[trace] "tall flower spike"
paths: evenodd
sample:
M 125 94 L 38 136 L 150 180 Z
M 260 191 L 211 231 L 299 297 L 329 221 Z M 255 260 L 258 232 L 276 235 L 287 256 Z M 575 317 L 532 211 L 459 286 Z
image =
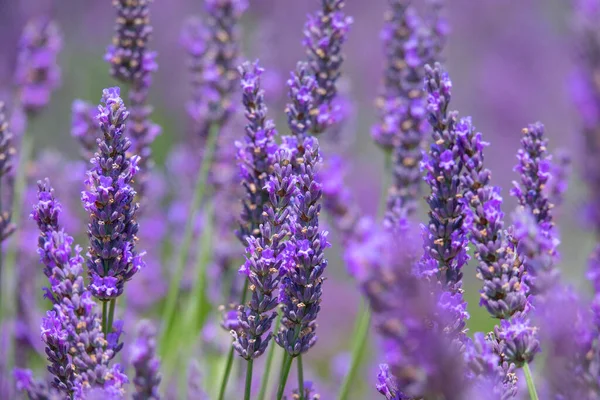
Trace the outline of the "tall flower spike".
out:
M 385 151 L 393 152 L 393 182 L 388 196 L 385 223 L 390 227 L 398 226 L 399 220 L 416 211 L 416 202 L 420 194 L 422 180 L 419 165 L 422 158 L 422 149 L 427 134 L 431 128 L 427 122 L 425 93 L 422 86 L 425 75 L 424 66 L 437 60 L 440 49 L 435 48 L 434 38 L 439 35 L 430 21 L 420 18 L 415 7 L 406 0 L 390 0 L 384 28 L 381 34 L 386 58 L 386 65 L 381 93 L 376 103 L 381 120 L 372 129 L 372 137 Z
M 112 44 L 108 46 L 104 59 L 110 64 L 111 75 L 120 81 L 129 83 L 142 80 L 148 73 L 156 70 L 155 53 L 147 51 L 147 46 L 152 30 L 150 23 L 149 6 L 152 0 L 114 0 L 113 4 L 117 12 L 117 16 L 114 35 L 112 40 Z
M 311 114 L 311 109 L 315 103 L 316 88 L 317 90 L 316 82 L 308 67 L 308 63 L 300 62 L 296 66 L 296 71 L 291 73 L 291 77 L 287 82 L 289 92 L 288 96 L 291 102 L 287 104 L 285 111 L 288 118 L 288 125 L 292 133 L 301 141 L 309 134 L 312 126 Z
M 40 231 L 38 250 L 41 263 L 45 265 L 44 272 L 49 280 L 50 288 L 46 289 L 46 297 L 52 301 L 53 307 L 43 319 L 41 337 L 46 346 L 46 353 L 49 363 L 48 370 L 53 375 L 52 386 L 64 394 L 78 399 L 83 398 L 89 389 L 96 386 L 112 385 L 115 392 L 122 393 L 122 386 L 126 381 L 126 377 L 113 382 L 115 375 L 120 376 L 120 366 L 116 363 L 111 369 L 108 364 L 122 346 L 119 342 L 119 333 L 110 334 L 107 341 L 102 332 L 101 322 L 96 310 L 96 305 L 83 280 L 83 259 L 78 246 L 72 249 L 73 238 L 68 235 L 60 228 L 59 221 L 61 206 L 54 197 L 52 188 L 47 180 L 38 184 L 38 201 L 30 215 L 36 222 Z
M 90 215 L 88 227 L 88 235 L 90 242 L 87 259 L 88 273 L 90 277 L 90 290 L 94 296 L 104 301 L 118 297 L 122 294 L 125 282 L 131 279 L 144 265 L 141 254 L 137 253 L 134 245 L 138 228 L 135 216 L 138 205 L 133 202 L 136 193 L 131 185 L 133 177 L 138 171 L 138 156 L 127 157 L 127 152 L 130 146 L 130 140 L 124 136 L 125 122 L 129 115 L 120 96 L 120 89 L 116 87 L 103 90 L 102 103 L 99 107 L 98 119 L 103 138 L 97 140 L 98 150 L 91 161 L 92 166 L 88 172 L 86 182 L 87 190 L 82 192 L 82 201 L 84 208 Z
M 131 397 L 135 400 L 142 400 L 149 399 L 156 400 L 160 399 L 159 388 L 161 377 L 159 373 L 160 361 L 156 354 L 156 330 L 149 321 L 145 320 L 139 322 L 137 329 L 137 337 L 131 348 L 130 359 L 132 365 L 135 371 L 135 377 L 132 379 L 135 386 L 135 391 Z
M 46 17 L 41 17 L 32 20 L 26 25 L 19 44 L 19 51 L 16 69 L 15 80 L 18 90 L 18 98 L 20 105 L 26 112 L 31 113 L 39 111 L 47 105 L 53 91 L 57 89 L 60 83 L 60 69 L 57 63 L 57 58 L 62 46 L 62 40 L 57 24 Z
M 321 133 L 333 122 L 332 102 L 337 93 L 336 82 L 341 73 L 341 67 L 344 60 L 344 56 L 341 50 L 343 44 L 346 40 L 349 28 L 353 21 L 351 17 L 346 16 L 342 11 L 345 4 L 345 0 L 321 0 L 321 9 L 315 13 L 308 16 L 308 20 L 304 27 L 304 37 L 303 44 L 306 49 L 309 66 L 316 80 L 317 86 L 314 102 L 310 114 L 312 120 L 311 129 L 312 135 Z
M 425 252 L 421 262 L 421 274 L 435 276 L 440 283 L 452 292 L 459 292 L 462 285 L 462 268 L 469 259 L 467 252 L 467 237 L 464 222 L 466 210 L 462 197 L 462 190 L 460 179 L 463 170 L 463 166 L 457 141 L 457 113 L 448 111 L 451 94 L 451 81 L 440 65 L 436 63 L 435 67 L 426 66 L 426 88 L 428 95 L 429 122 L 433 128 L 432 135 L 432 142 L 429 153 L 425 155 L 421 168 L 426 172 L 425 180 L 431 189 L 431 193 L 427 198 L 429 209 L 429 223 L 424 228 L 424 246 Z
M 139 162 L 141 172 L 137 179 L 135 185 L 138 196 L 143 197 L 147 183 L 147 173 L 151 166 L 151 144 L 160 133 L 160 127 L 150 121 L 153 108 L 147 104 L 152 78 L 151 73 L 157 70 L 156 53 L 148 50 L 148 45 L 152 32 L 152 27 L 150 23 L 150 5 L 153 0 L 114 0 L 113 4 L 117 11 L 116 33 L 113 39 L 113 44 L 108 47 L 105 59 L 111 64 L 111 75 L 120 81 L 131 85 L 129 94 L 130 102 L 130 122 L 128 126 L 127 134 L 131 141 L 131 152 L 140 157 Z
M 522 281 L 524 271 L 521 261 L 513 251 L 504 229 L 504 214 L 501 209 L 502 201 L 499 187 L 491 186 L 491 171 L 484 167 L 483 148 L 489 144 L 483 141 L 481 133 L 475 131 L 469 118 L 464 118 L 456 126 L 458 137 L 457 144 L 460 150 L 460 156 L 464 165 L 464 173 L 461 178 L 465 201 L 469 205 L 466 223 L 471 241 L 475 248 L 475 256 L 477 260 L 477 277 L 483 281 L 483 287 L 481 291 L 480 305 L 484 306 L 494 318 L 505 319 L 524 309 L 527 304 L 527 288 Z
M 273 138 L 277 135 L 274 123 L 267 119 L 267 108 L 264 98 L 264 92 L 261 87 L 260 77 L 264 71 L 257 62 L 253 64 L 246 62 L 239 69 L 241 75 L 242 99 L 245 109 L 245 115 L 248 122 L 245 128 L 245 137 L 243 141 L 236 142 L 237 152 L 237 160 L 240 170 L 241 180 L 247 194 L 243 200 L 243 208 L 240 225 L 237 235 L 243 244 L 247 244 L 247 238 L 251 236 L 259 237 L 261 233 L 259 228 L 263 220 L 263 209 L 269 200 L 269 194 L 264 188 L 271 173 L 277 149 L 277 145 Z
M 406 231 L 399 235 L 388 230 L 381 230 L 377 245 L 377 262 L 369 271 L 369 275 L 363 286 L 373 312 L 373 324 L 382 336 L 383 349 L 388 364 L 380 366 L 377 388 L 387 399 L 394 400 L 420 398 L 460 398 L 465 388 L 464 370 L 460 350 L 462 339 L 455 334 L 464 328 L 466 304 L 454 301 L 460 299 L 460 294 L 452 295 L 446 292 L 441 292 L 439 287 L 433 287 L 419 277 L 413 273 L 414 266 L 418 260 L 418 244 L 412 232 Z M 455 324 L 461 324 L 461 329 L 447 329 Z M 448 307 L 452 303 L 457 307 Z
M 206 28 L 208 32 L 209 48 L 207 64 L 209 69 L 205 71 L 206 111 L 209 115 L 205 118 L 209 124 L 213 122 L 224 123 L 229 117 L 233 110 L 231 96 L 236 88 L 237 78 L 237 68 L 239 64 L 240 50 L 240 18 L 248 7 L 248 0 L 207 0 L 205 4 L 206 18 Z
M 316 176 L 322 162 L 317 139 L 309 137 L 300 142 L 295 138 L 289 136 L 284 144 L 289 147 L 295 154 L 293 162 L 298 184 L 298 193 L 293 204 L 292 221 L 292 237 L 287 244 L 287 250 L 293 257 L 282 268 L 283 279 L 280 294 L 283 315 L 282 322 L 283 329 L 277 334 L 276 342 L 293 357 L 307 352 L 316 342 L 316 319 L 319 312 L 322 294 L 323 274 L 328 264 L 323 251 L 330 245 L 327 239 L 328 232 L 319 229 L 319 215 L 321 207 L 322 187 Z
M 12 169 L 13 159 L 16 152 L 15 148 L 13 146 L 13 135 L 10 129 L 8 120 L 5 111 L 5 107 L 4 103 L 0 101 L 0 186 L 1 188 L 5 177 Z M 7 239 L 16 229 L 15 225 L 11 221 L 11 216 L 10 211 L 0 209 L 0 243 Z
M 518 164 L 513 168 L 520 176 L 520 184 L 514 181 L 511 193 L 525 210 L 525 218 L 520 218 L 520 232 L 518 236 L 525 241 L 528 230 L 531 234 L 535 230 L 541 237 L 533 239 L 533 247 L 523 243 L 519 243 L 519 252 L 526 256 L 531 262 L 526 261 L 526 269 L 528 273 L 528 283 L 533 293 L 537 294 L 547 291 L 558 278 L 558 271 L 554 266 L 559 257 L 557 247 L 559 243 L 551 209 L 555 206 L 550 202 L 546 188 L 552 177 L 551 165 L 551 157 L 548 153 L 547 146 L 548 141 L 544 134 L 544 127 L 540 122 L 530 125 L 522 130 L 523 136 L 521 143 L 522 148 L 517 153 Z M 533 279 L 543 273 L 545 283 L 539 282 L 535 288 Z M 527 216 L 533 217 L 533 221 L 527 221 Z M 537 263 L 542 262 L 543 266 Z
M 292 167 L 291 160 L 292 152 L 284 147 L 278 151 L 272 173 L 265 185 L 270 200 L 264 205 L 263 220 L 260 226 L 260 234 L 256 236 L 247 236 L 246 261 L 239 272 L 247 277 L 251 294 L 251 298 L 249 303 L 240 307 L 238 314 L 240 326 L 238 331 L 231 330 L 234 341 L 233 347 L 242 357 L 248 360 L 255 359 L 264 353 L 272 336 L 270 329 L 276 313 L 273 311 L 279 302 L 275 292 L 279 285 L 281 270 L 287 267 L 290 261 L 289 246 L 286 241 L 290 233 L 288 222 L 291 214 L 290 206 L 297 194 L 296 182 Z

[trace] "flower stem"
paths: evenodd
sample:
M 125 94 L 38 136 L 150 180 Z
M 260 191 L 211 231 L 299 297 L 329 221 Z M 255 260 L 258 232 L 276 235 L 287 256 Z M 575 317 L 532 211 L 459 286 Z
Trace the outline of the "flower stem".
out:
M 264 400 L 266 393 L 270 376 L 271 367 L 273 362 L 276 345 L 272 344 L 268 351 L 266 360 L 259 394 L 256 400 Z M 280 309 L 278 313 L 273 330 L 274 333 L 276 334 L 279 330 L 282 314 Z
M 352 351 L 351 362 L 348 372 L 346 375 L 337 398 L 340 400 L 347 400 L 351 387 L 355 380 L 355 378 L 367 347 L 368 341 L 367 339 L 369 330 L 371 316 L 369 307 L 363 298 L 361 302 L 358 314 L 357 321 L 353 330 L 354 334 L 351 336 L 355 339 Z
M 218 400 L 224 400 L 225 393 L 229 378 L 233 362 L 234 350 L 233 346 L 231 346 L 228 354 L 222 379 L 219 393 Z M 240 303 L 244 304 L 246 300 L 248 284 L 248 280 L 246 278 L 242 293 L 242 298 Z
M 163 328 L 159 342 L 160 349 L 163 356 L 165 355 L 166 348 L 166 341 L 174 323 L 179 290 L 183 274 L 191 244 L 197 214 L 205 194 L 208 186 L 206 182 L 216 146 L 218 134 L 220 129 L 220 124 L 213 124 L 210 128 L 206 145 L 206 151 L 201 163 L 200 169 L 195 186 L 193 198 L 190 204 L 182 242 L 178 255 L 177 261 L 174 274 L 171 279 L 162 316 Z
M 531 400 L 539 400 L 534 381 L 531 372 L 529 365 L 526 363 L 523 365 L 523 369 L 528 389 L 529 395 Z
M 297 358 L 297 364 L 298 380 L 298 384 L 299 400 L 305 400 L 304 385 L 303 363 L 302 362 L 302 354 L 300 354 Z
M 278 387 L 277 400 L 282 400 L 284 393 L 286 384 L 289 374 L 293 360 L 293 358 L 286 352 L 284 356 L 284 361 L 282 367 L 279 385 Z
M 112 332 L 114 318 L 116 303 L 117 298 L 114 298 L 110 300 L 109 309 L 106 327 L 106 335 Z
M 246 379 L 245 386 L 245 392 L 244 399 L 246 400 L 250 400 L 251 392 L 252 381 L 253 363 L 253 359 L 249 359 L 247 363 Z
M 108 331 L 108 326 L 107 322 L 108 318 L 108 301 L 102 301 L 102 330 L 104 334 L 105 338 L 106 338 Z

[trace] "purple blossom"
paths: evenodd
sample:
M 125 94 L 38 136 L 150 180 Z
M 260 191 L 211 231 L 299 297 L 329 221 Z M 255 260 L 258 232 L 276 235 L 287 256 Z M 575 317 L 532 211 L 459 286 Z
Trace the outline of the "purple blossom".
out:
M 260 236 L 260 225 L 263 219 L 263 207 L 269 200 L 269 194 L 263 189 L 267 183 L 269 174 L 274 163 L 277 145 L 273 138 L 277 135 L 273 122 L 267 119 L 267 107 L 264 100 L 264 92 L 260 86 L 260 77 L 264 70 L 256 64 L 244 63 L 240 68 L 242 92 L 242 100 L 245 107 L 245 115 L 248 122 L 245 128 L 246 135 L 243 141 L 236 142 L 237 152 L 237 159 L 243 186 L 247 192 L 243 202 L 243 209 L 241 217 L 240 228 L 236 235 L 245 245 L 247 236 Z
M 317 83 L 309 68 L 307 63 L 299 62 L 296 68 L 296 71 L 291 73 L 291 76 L 287 83 L 289 91 L 288 96 L 291 101 L 286 107 L 286 114 L 288 118 L 288 125 L 292 133 L 301 140 L 311 132 L 314 121 L 311 117 L 311 110 L 315 102 Z
M 299 389 L 295 389 L 292 394 L 291 400 L 299 399 L 301 398 L 307 400 L 321 400 L 321 395 L 316 392 L 315 386 L 312 381 L 303 381 L 304 392 L 301 396 Z M 287 400 L 287 396 L 283 399 Z
M 322 293 L 323 275 L 328 264 L 323 251 L 330 245 L 327 239 L 328 232 L 319 229 L 319 215 L 321 207 L 322 186 L 315 177 L 321 164 L 321 157 L 317 140 L 309 137 L 298 143 L 294 138 L 290 138 L 283 144 L 291 147 L 297 153 L 292 161 L 298 185 L 298 192 L 293 202 L 290 247 L 293 252 L 294 261 L 285 272 L 283 280 L 282 329 L 275 338 L 276 342 L 293 357 L 307 352 L 316 342 L 316 319 L 319 312 Z
M 49 181 L 38 183 L 38 203 L 34 206 L 31 216 L 37 223 L 40 233 L 38 249 L 41 263 L 45 266 L 45 275 L 49 278 L 50 289 L 46 289 L 46 297 L 52 301 L 53 307 L 43 320 L 41 328 L 41 337 L 46 346 L 46 355 L 50 364 L 48 368 L 53 377 L 52 386 L 64 394 L 81 399 L 92 386 L 112 384 L 114 370 L 118 364 L 109 369 L 109 362 L 121 348 L 118 336 L 105 340 L 101 327 L 101 322 L 96 310 L 96 306 L 83 280 L 83 258 L 80 254 L 81 249 L 77 246 L 73 251 L 72 247 L 73 239 L 60 228 L 59 219 L 61 207 L 54 197 Z M 122 383 L 112 385 L 115 391 L 122 391 Z
M 527 304 L 528 288 L 523 281 L 524 268 L 521 261 L 514 251 L 504 229 L 504 214 L 501 209 L 502 201 L 499 187 L 491 186 L 491 173 L 484 165 L 483 148 L 489 144 L 483 141 L 481 133 L 475 131 L 469 118 L 464 118 L 457 125 L 458 139 L 457 144 L 460 150 L 460 156 L 464 166 L 464 173 L 461 179 L 466 204 L 471 207 L 466 210 L 467 218 L 465 224 L 469 231 L 470 240 L 475 248 L 475 256 L 477 260 L 477 277 L 483 281 L 483 287 L 481 291 L 480 305 L 484 306 L 493 317 L 506 320 L 516 313 L 524 310 Z
M 460 180 L 463 168 L 458 142 L 460 129 L 456 112 L 448 112 L 451 83 L 448 76 L 437 63 L 434 68 L 426 66 L 429 120 L 433 128 L 431 146 L 428 154 L 424 155 L 421 167 L 425 174 L 425 180 L 431 189 L 431 194 L 426 198 L 430 208 L 428 224 L 423 227 L 425 252 L 421 262 L 422 275 L 435 275 L 437 280 L 448 290 L 456 293 L 462 289 L 462 268 L 468 260 L 467 249 L 467 234 L 464 224 L 466 209 L 462 196 L 462 186 Z
M 13 373 L 15 379 L 17 391 L 27 393 L 28 399 L 35 400 L 58 400 L 64 397 L 55 389 L 41 382 L 34 379 L 32 370 L 26 369 L 15 369 Z
M 138 323 L 136 340 L 131 344 L 130 355 L 130 360 L 135 372 L 135 377 L 132 379 L 135 386 L 135 393 L 131 396 L 135 400 L 151 399 L 156 400 L 160 399 L 158 388 L 161 381 L 161 377 L 159 373 L 160 361 L 156 354 L 156 331 L 152 324 L 147 320 L 143 320 Z
M 45 17 L 40 17 L 27 22 L 19 43 L 19 50 L 15 75 L 15 82 L 18 88 L 18 98 L 20 106 L 28 113 L 38 112 L 47 106 L 53 91 L 57 89 L 60 84 L 60 69 L 57 62 L 57 58 L 62 46 L 62 38 L 58 27 L 55 22 Z
M 123 83 L 130 83 L 143 80 L 145 76 L 157 69 L 157 65 L 155 61 L 156 53 L 147 51 L 147 45 L 152 33 L 152 27 L 150 23 L 150 13 L 149 6 L 152 0 L 140 0 L 136 1 L 124 0 L 115 0 L 113 4 L 117 12 L 115 31 L 112 42 L 108 47 L 104 58 L 110 65 L 111 75 Z
M 89 214 L 88 235 L 90 242 L 87 261 L 88 273 L 92 282 L 91 289 L 93 295 L 104 301 L 118 297 L 122 294 L 125 282 L 131 279 L 144 265 L 141 254 L 136 253 L 134 244 L 138 227 L 135 216 L 138 205 L 133 202 L 136 193 L 130 184 L 137 171 L 138 155 L 128 156 L 130 141 L 124 136 L 125 122 L 129 115 L 123 104 L 118 87 L 104 90 L 102 100 L 104 104 L 99 106 L 98 119 L 103 136 L 98 142 L 98 150 L 91 162 L 92 166 L 88 172 L 86 181 L 87 189 L 81 196 L 84 208 Z
M 251 294 L 251 298 L 248 304 L 240 306 L 238 317 L 241 327 L 239 332 L 231 331 L 234 338 L 234 348 L 242 357 L 248 360 L 255 359 L 264 353 L 272 336 L 269 330 L 276 315 L 274 311 L 278 304 L 278 299 L 275 292 L 278 288 L 282 273 L 280 269 L 286 255 L 284 242 L 290 236 L 290 227 L 288 221 L 291 211 L 292 200 L 296 195 L 296 182 L 291 163 L 291 151 L 282 147 L 277 153 L 272 173 L 264 188 L 268 194 L 268 202 L 264 203 L 263 214 L 263 220 L 259 226 L 259 235 L 247 235 L 246 261 L 239 272 L 247 277 Z
M 304 35 L 303 44 L 306 49 L 309 67 L 316 80 L 316 90 L 314 96 L 314 102 L 310 114 L 312 120 L 311 129 L 312 135 L 321 133 L 333 122 L 332 111 L 332 102 L 337 94 L 336 82 L 341 74 L 341 67 L 345 58 L 340 49 L 346 40 L 350 25 L 353 23 L 353 19 L 345 15 L 342 10 L 345 5 L 345 0 L 321 0 L 321 9 L 315 13 L 309 15 L 304 27 Z
M 540 351 L 540 346 L 537 333 L 537 328 L 532 326 L 527 316 L 518 313 L 508 320 L 501 320 L 500 327 L 496 327 L 496 337 L 504 343 L 504 350 L 503 354 L 509 362 L 513 363 L 519 367 L 526 363 L 530 363 L 535 355 Z
M 571 168 L 572 160 L 570 154 L 561 149 L 555 152 L 553 156 L 553 162 L 551 163 L 550 180 L 546 186 L 545 189 L 546 194 L 552 204 L 558 206 L 563 203 L 568 184 L 568 179 L 571 172 Z

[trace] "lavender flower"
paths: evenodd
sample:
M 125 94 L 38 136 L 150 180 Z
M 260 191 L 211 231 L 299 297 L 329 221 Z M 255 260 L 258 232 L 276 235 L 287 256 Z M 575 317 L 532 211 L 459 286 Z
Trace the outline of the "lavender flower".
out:
M 83 259 L 80 254 L 81 249 L 76 246 L 73 254 L 72 247 L 73 239 L 61 229 L 58 220 L 61 210 L 60 203 L 54 198 L 53 191 L 48 181 L 38 183 L 38 201 L 30 215 L 36 221 L 40 232 L 38 251 L 41 263 L 45 266 L 44 272 L 51 283 L 44 296 L 52 301 L 53 307 L 42 321 L 41 336 L 46 346 L 46 354 L 50 365 L 48 369 L 53 376 L 52 386 L 69 397 L 82 398 L 89 389 L 96 386 L 110 386 L 119 393 L 128 379 L 124 377 L 115 380 L 115 376 L 120 376 L 120 367 L 117 363 L 109 369 L 109 362 L 122 347 L 119 343 L 120 330 L 112 332 L 106 340 L 102 332 L 100 319 L 95 310 L 96 305 L 83 280 Z
M 337 93 L 336 82 L 340 75 L 344 57 L 341 52 L 341 48 L 346 39 L 350 26 L 353 21 L 351 17 L 346 17 L 342 10 L 345 4 L 345 0 L 321 0 L 321 10 L 309 16 L 304 28 L 304 37 L 303 44 L 306 49 L 309 66 L 316 80 L 316 90 L 314 102 L 310 114 L 312 120 L 311 129 L 312 134 L 322 133 L 334 120 L 334 111 L 331 104 Z
M 533 327 L 527 317 L 522 314 L 514 315 L 511 319 L 501 321 L 500 327 L 496 327 L 496 337 L 504 343 L 504 354 L 507 360 L 519 367 L 531 362 L 536 353 L 540 351 L 540 347 L 537 335 L 537 328 Z
M 231 96 L 235 89 L 237 78 L 237 67 L 240 54 L 240 27 L 239 20 L 248 6 L 247 0 L 206 0 L 205 5 L 206 16 L 203 22 L 196 19 L 191 20 L 185 28 L 182 37 L 182 42 L 190 57 L 190 67 L 192 74 L 192 100 L 188 105 L 188 112 L 193 120 L 199 125 L 198 129 L 201 139 L 205 141 L 209 126 L 214 123 L 223 124 L 228 120 L 233 111 Z
M 286 250 L 292 254 L 294 260 L 280 266 L 285 274 L 280 291 L 283 315 L 282 322 L 282 329 L 276 337 L 276 342 L 293 357 L 306 352 L 316 343 L 316 319 L 319 312 L 322 293 L 323 275 L 328 263 L 324 256 L 324 250 L 331 245 L 327 240 L 327 232 L 319 229 L 319 215 L 321 207 L 322 187 L 315 177 L 322 163 L 317 140 L 311 137 L 306 138 L 302 143 L 293 138 L 289 137 L 285 143 L 294 153 L 293 163 L 298 182 L 298 193 L 293 204 L 291 231 L 292 236 Z
M 109 62 L 111 75 L 120 81 L 130 83 L 143 80 L 149 73 L 156 70 L 155 53 L 147 51 L 147 45 L 152 32 L 150 23 L 149 6 L 152 0 L 115 0 L 113 4 L 117 12 L 115 31 L 111 45 L 106 49 L 105 60 Z
M 499 187 L 491 186 L 491 173 L 484 165 L 483 148 L 489 144 L 483 141 L 481 133 L 475 131 L 469 118 L 464 118 L 456 126 L 458 137 L 457 143 L 464 167 L 464 174 L 461 179 L 464 190 L 464 199 L 470 207 L 465 225 L 469 229 L 470 239 L 476 250 L 478 278 L 483 280 L 480 303 L 495 318 L 506 319 L 523 310 L 527 304 L 527 287 L 522 281 L 524 271 L 521 261 L 512 250 L 504 229 L 503 214 L 501 209 L 502 201 Z
M 552 205 L 558 206 L 563 203 L 568 184 L 568 180 L 571 170 L 572 160 L 570 154 L 561 149 L 556 151 L 553 156 L 554 160 L 551 165 L 551 175 L 550 180 L 544 189 Z
M 12 169 L 12 164 L 16 151 L 13 145 L 13 135 L 10 129 L 8 121 L 5 112 L 5 106 L 3 102 L 0 102 L 0 181 L 4 179 L 7 174 L 9 174 Z M 9 211 L 0 209 L 0 243 L 7 239 L 15 230 L 15 226 L 11 221 L 11 215 Z M 3 182 L 0 182 L 0 187 L 1 187 Z
M 237 158 L 243 185 L 246 191 L 246 197 L 243 201 L 243 208 L 239 230 L 237 234 L 242 243 L 246 244 L 246 238 L 251 236 L 260 237 L 260 226 L 263 220 L 263 207 L 269 202 L 269 195 L 264 189 L 271 171 L 277 147 L 274 138 L 277 134 L 273 122 L 267 119 L 267 109 L 264 99 L 264 92 L 260 86 L 260 77 L 264 70 L 257 64 L 244 63 L 240 68 L 242 93 L 242 100 L 245 107 L 245 115 L 248 122 L 245 129 L 246 136 L 243 142 L 235 142 L 238 149 Z
M 132 202 L 136 193 L 130 184 L 138 169 L 137 165 L 139 157 L 135 156 L 127 157 L 127 151 L 130 146 L 130 140 L 124 136 L 125 122 L 129 115 L 120 96 L 119 87 L 104 90 L 98 116 L 103 138 L 98 140 L 98 151 L 91 161 L 92 165 L 85 183 L 89 188 L 81 194 L 84 208 L 90 215 L 88 234 L 90 241 L 87 264 L 91 282 L 90 290 L 94 296 L 104 301 L 118 297 L 122 294 L 125 282 L 131 279 L 136 272 L 143 268 L 142 254 L 136 252 L 134 245 L 138 228 L 135 215 L 138 205 Z
M 133 382 L 135 385 L 135 392 L 132 396 L 134 400 L 151 399 L 160 400 L 158 389 L 161 379 L 159 372 L 160 365 L 160 361 L 156 354 L 156 331 L 152 324 L 147 320 L 139 321 L 137 329 L 137 337 L 132 346 L 130 358 L 135 372 L 135 376 Z
M 266 183 L 265 188 L 269 196 L 269 202 L 264 205 L 263 220 L 259 228 L 260 234 L 256 236 L 251 235 L 247 237 L 246 262 L 240 269 L 240 273 L 247 277 L 251 294 L 250 302 L 246 305 L 240 306 L 238 317 L 241 327 L 239 333 L 233 330 L 231 332 L 234 339 L 234 348 L 242 357 L 248 360 L 254 359 L 263 354 L 272 336 L 271 332 L 267 333 L 276 315 L 273 311 L 279 302 L 274 292 L 278 289 L 281 269 L 287 267 L 289 246 L 284 243 L 291 232 L 287 220 L 291 214 L 290 206 L 293 199 L 296 195 L 296 183 L 291 164 L 291 151 L 283 147 L 277 154 L 273 172 Z
M 295 389 L 291 397 L 291 400 L 303 399 L 308 400 L 320 400 L 321 398 L 320 394 L 317 393 L 315 388 L 313 382 L 309 381 L 304 381 L 304 393 L 301 395 L 298 389 Z M 287 400 L 287 396 L 283 398 Z
M 18 98 L 20 106 L 28 113 L 35 113 L 46 107 L 53 91 L 57 89 L 60 83 L 60 69 L 57 63 L 57 57 L 62 47 L 62 40 L 57 24 L 46 17 L 42 17 L 32 20 L 26 25 L 19 43 L 19 51 L 15 76 L 15 82 L 18 88 Z
M 93 156 L 96 148 L 96 141 L 99 136 L 100 138 L 100 131 L 97 122 L 97 117 L 98 111 L 96 107 L 89 103 L 78 99 L 73 102 L 71 111 L 72 115 L 71 135 L 79 141 L 81 148 L 82 157 L 86 160 L 90 160 Z
M 421 167 L 426 173 L 425 180 L 431 189 L 431 194 L 426 198 L 430 208 L 428 225 L 424 227 L 425 253 L 421 262 L 421 274 L 426 275 L 434 275 L 447 290 L 456 293 L 462 289 L 462 268 L 468 260 L 467 249 L 467 237 L 464 223 L 466 208 L 462 199 L 462 190 L 460 179 L 463 169 L 463 164 L 460 158 L 460 151 L 458 146 L 457 113 L 448 111 L 451 94 L 451 80 L 437 63 L 434 68 L 426 66 L 429 120 L 433 128 L 432 141 L 429 152 L 424 158 Z
M 310 133 L 313 122 L 311 118 L 311 110 L 315 102 L 317 83 L 310 71 L 307 63 L 299 62 L 296 67 L 296 71 L 291 73 L 291 77 L 287 82 L 291 103 L 287 104 L 285 112 L 288 118 L 288 125 L 292 133 L 300 140 Z M 327 124 L 327 121 L 322 121 L 316 120 L 317 124 Z
M 373 321 L 374 325 L 383 338 L 383 345 L 388 365 L 381 368 L 377 388 L 387 399 L 440 398 L 460 399 L 466 387 L 461 351 L 463 341 L 466 312 L 466 305 L 460 293 L 453 294 L 441 291 L 413 273 L 414 267 L 418 260 L 415 243 L 411 243 L 414 236 L 408 230 L 402 235 L 392 234 L 388 229 L 382 232 L 378 254 L 380 263 L 370 271 L 370 275 L 363 286 L 373 311 Z

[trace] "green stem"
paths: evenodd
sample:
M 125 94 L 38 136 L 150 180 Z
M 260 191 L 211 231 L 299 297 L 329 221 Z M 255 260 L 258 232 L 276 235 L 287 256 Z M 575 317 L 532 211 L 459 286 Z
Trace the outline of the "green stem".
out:
M 338 396 L 338 400 L 345 400 L 348 398 L 352 384 L 355 383 L 355 378 L 362 360 L 364 357 L 368 342 L 368 335 L 371 317 L 370 308 L 363 298 L 359 310 L 359 314 L 357 318 L 352 337 L 355 338 L 352 353 L 350 367 L 342 385 Z
M 251 393 L 252 379 L 253 365 L 253 361 L 251 358 L 247 363 L 246 379 L 245 386 L 245 392 L 244 399 L 246 400 L 250 400 Z
M 293 357 L 292 357 L 286 352 L 284 357 L 284 361 L 282 367 L 279 385 L 278 387 L 277 400 L 282 400 L 284 394 L 285 388 L 291 367 L 293 361 Z
M 221 383 L 218 400 L 223 400 L 228 382 L 233 362 L 234 350 L 233 346 L 231 346 L 228 355 L 223 376 Z M 242 290 L 242 298 L 240 304 L 244 304 L 246 301 L 248 284 L 248 280 L 246 278 L 244 286 Z
M 539 400 L 534 381 L 528 364 L 526 362 L 523 366 L 523 369 L 528 389 L 529 395 L 531 400 Z
M 14 221 L 20 221 L 22 212 L 23 198 L 26 185 L 27 171 L 27 166 L 31 158 L 33 147 L 33 140 L 27 129 L 23 134 L 21 144 L 20 154 L 14 183 L 14 189 L 11 207 L 11 214 Z M 12 235 L 12 240 L 7 249 L 6 260 L 4 267 L 4 277 L 2 280 L 4 287 L 0 287 L 0 296 L 1 300 L 0 309 L 0 321 L 11 315 L 14 296 L 14 291 L 15 285 L 11 284 L 15 276 L 15 268 L 17 255 L 20 239 L 19 232 Z
M 102 305 L 102 330 L 106 339 L 108 331 L 108 326 L 107 322 L 108 318 L 108 302 L 103 300 Z
M 266 393 L 270 376 L 271 367 L 273 362 L 276 345 L 272 344 L 268 351 L 266 360 L 259 394 L 257 400 L 264 400 Z M 278 313 L 273 331 L 276 334 L 279 330 L 282 314 L 280 309 Z
M 110 302 L 108 316 L 106 327 L 106 334 L 112 332 L 114 318 L 116 302 L 116 298 L 114 298 L 110 300 Z
M 297 361 L 298 383 L 298 388 L 299 396 L 300 396 L 299 400 L 305 400 L 304 385 L 303 363 L 302 362 L 302 354 L 301 354 L 297 357 Z
M 223 400 L 224 398 L 225 393 L 227 385 L 233 362 L 234 353 L 234 349 L 231 345 L 228 355 L 223 376 L 221 383 L 218 399 Z
M 206 151 L 201 163 L 200 169 L 195 186 L 193 198 L 190 204 L 181 247 L 178 254 L 174 275 L 171 279 L 162 316 L 162 320 L 164 325 L 159 342 L 160 347 L 163 357 L 165 352 L 165 343 L 172 328 L 174 322 L 180 285 L 192 240 L 194 224 L 199 209 L 208 186 L 206 182 L 208 174 L 212 161 L 216 146 L 218 134 L 220 128 L 220 124 L 213 124 L 210 128 L 206 145 Z

